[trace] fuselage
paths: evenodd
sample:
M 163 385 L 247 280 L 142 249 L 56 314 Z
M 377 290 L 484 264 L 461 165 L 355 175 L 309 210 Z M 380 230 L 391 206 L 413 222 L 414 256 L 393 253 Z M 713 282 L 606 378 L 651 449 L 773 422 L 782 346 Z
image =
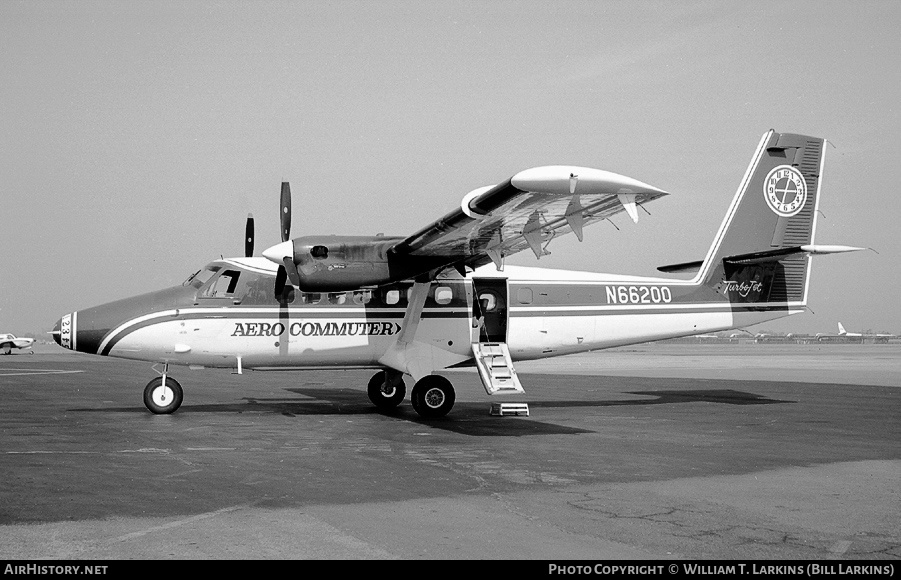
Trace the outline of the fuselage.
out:
M 63 347 L 88 353 L 171 364 L 252 369 L 300 368 L 381 368 L 387 351 L 395 346 L 403 326 L 413 283 L 399 283 L 377 288 L 333 293 L 300 293 L 288 287 L 278 300 L 273 291 L 276 271 L 271 261 L 256 257 L 215 261 L 179 286 L 67 314 L 57 324 L 56 338 Z M 792 314 L 791 304 L 773 310 L 755 302 L 744 307 L 734 299 L 743 289 L 728 285 L 719 288 L 685 280 L 625 276 L 509 266 L 500 272 L 492 264 L 461 277 L 434 280 L 431 285 L 413 341 L 429 348 L 432 370 L 467 364 L 473 359 L 472 342 L 506 342 L 513 360 L 534 359 L 728 329 Z

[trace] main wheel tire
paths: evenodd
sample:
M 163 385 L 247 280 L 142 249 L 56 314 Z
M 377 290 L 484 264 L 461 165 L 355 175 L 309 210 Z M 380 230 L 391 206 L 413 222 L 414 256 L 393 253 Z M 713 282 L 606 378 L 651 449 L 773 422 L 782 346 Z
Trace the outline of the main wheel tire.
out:
M 455 400 L 455 392 L 449 380 L 439 375 L 428 375 L 419 380 L 415 385 L 411 394 L 411 402 L 415 411 L 423 418 L 436 418 L 445 416 L 453 407 Z
M 164 388 L 162 377 L 158 377 L 150 381 L 145 388 L 143 397 L 145 406 L 154 414 L 171 414 L 179 408 L 183 400 L 183 391 L 181 385 L 174 379 L 167 376 Z
M 378 408 L 382 410 L 390 410 L 396 408 L 403 400 L 406 394 L 406 387 L 403 380 L 403 375 L 399 373 L 389 373 L 385 371 L 379 371 L 370 380 L 368 384 L 367 393 L 372 403 Z

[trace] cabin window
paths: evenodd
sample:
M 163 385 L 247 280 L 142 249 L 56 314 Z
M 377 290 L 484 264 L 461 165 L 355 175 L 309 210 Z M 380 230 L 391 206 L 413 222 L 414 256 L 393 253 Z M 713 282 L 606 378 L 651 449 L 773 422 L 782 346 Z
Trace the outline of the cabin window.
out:
M 215 298 L 221 298 L 233 296 L 239 280 L 240 273 L 232 270 L 226 270 L 220 274 L 218 278 L 209 286 L 204 294 L 204 297 Z
M 356 304 L 367 304 L 371 301 L 372 297 L 372 290 L 362 290 L 353 292 L 353 302 Z
M 517 298 L 520 304 L 531 304 L 533 300 L 533 294 L 531 288 L 520 288 L 517 293 Z
M 399 287 L 399 285 L 391 285 L 393 286 L 383 287 L 380 293 L 381 302 L 385 305 L 390 306 L 404 306 L 408 300 L 408 295 L 411 289 L 410 286 Z
M 315 304 L 320 302 L 322 294 L 318 293 L 301 293 L 301 304 Z
M 440 305 L 447 305 L 452 301 L 453 297 L 453 292 L 451 288 L 444 286 L 440 286 L 435 289 L 434 298 L 436 303 Z
M 346 303 L 347 299 L 347 293 L 329 293 L 328 296 L 328 303 L 335 305 L 341 305 Z

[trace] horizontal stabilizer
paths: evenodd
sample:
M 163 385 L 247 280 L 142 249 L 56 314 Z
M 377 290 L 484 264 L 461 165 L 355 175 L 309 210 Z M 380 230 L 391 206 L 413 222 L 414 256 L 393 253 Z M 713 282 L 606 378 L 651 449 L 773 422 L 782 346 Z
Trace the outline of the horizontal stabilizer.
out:
M 762 263 L 775 262 L 792 255 L 801 254 L 810 254 L 819 255 L 857 251 L 865 249 L 856 247 L 831 245 L 804 245 L 777 249 L 769 251 L 752 253 L 725 257 L 723 261 L 733 264 L 758 264 Z
M 734 264 L 757 264 L 777 261 L 791 255 L 802 254 L 821 255 L 865 250 L 865 248 L 837 245 L 803 245 L 775 250 L 725 257 L 724 261 Z M 703 264 L 701 260 L 662 266 L 656 269 L 664 273 L 694 272 L 699 270 Z
M 867 249 L 865 248 L 846 246 L 838 245 L 805 245 L 800 247 L 802 251 L 811 254 L 827 254 L 860 251 Z

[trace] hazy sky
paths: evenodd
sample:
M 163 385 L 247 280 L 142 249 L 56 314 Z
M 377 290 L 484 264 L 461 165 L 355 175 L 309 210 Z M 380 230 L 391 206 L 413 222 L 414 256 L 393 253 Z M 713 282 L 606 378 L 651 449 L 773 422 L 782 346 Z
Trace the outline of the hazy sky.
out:
M 633 225 L 627 217 L 587 229 L 582 244 L 572 236 L 554 241 L 539 262 L 527 251 L 507 263 L 656 276 L 656 266 L 703 258 L 761 135 L 770 128 L 829 138 L 817 242 L 871 247 L 878 251 L 814 258 L 810 312 L 754 328 L 803 332 L 868 329 L 901 332 L 898 185 L 901 162 L 901 2 L 608 1 L 354 2 L 0 0 L 0 226 L 5 248 L 0 262 L 0 332 L 46 331 L 66 312 L 177 284 L 212 259 L 242 254 L 244 220 L 249 212 L 256 217 L 257 253 L 279 241 L 278 200 L 281 180 L 290 181 L 294 198 L 292 234 L 409 234 L 458 206 L 462 196 L 476 187 L 497 183 L 528 167 L 552 164 L 584 165 L 621 173 L 670 191 Z

